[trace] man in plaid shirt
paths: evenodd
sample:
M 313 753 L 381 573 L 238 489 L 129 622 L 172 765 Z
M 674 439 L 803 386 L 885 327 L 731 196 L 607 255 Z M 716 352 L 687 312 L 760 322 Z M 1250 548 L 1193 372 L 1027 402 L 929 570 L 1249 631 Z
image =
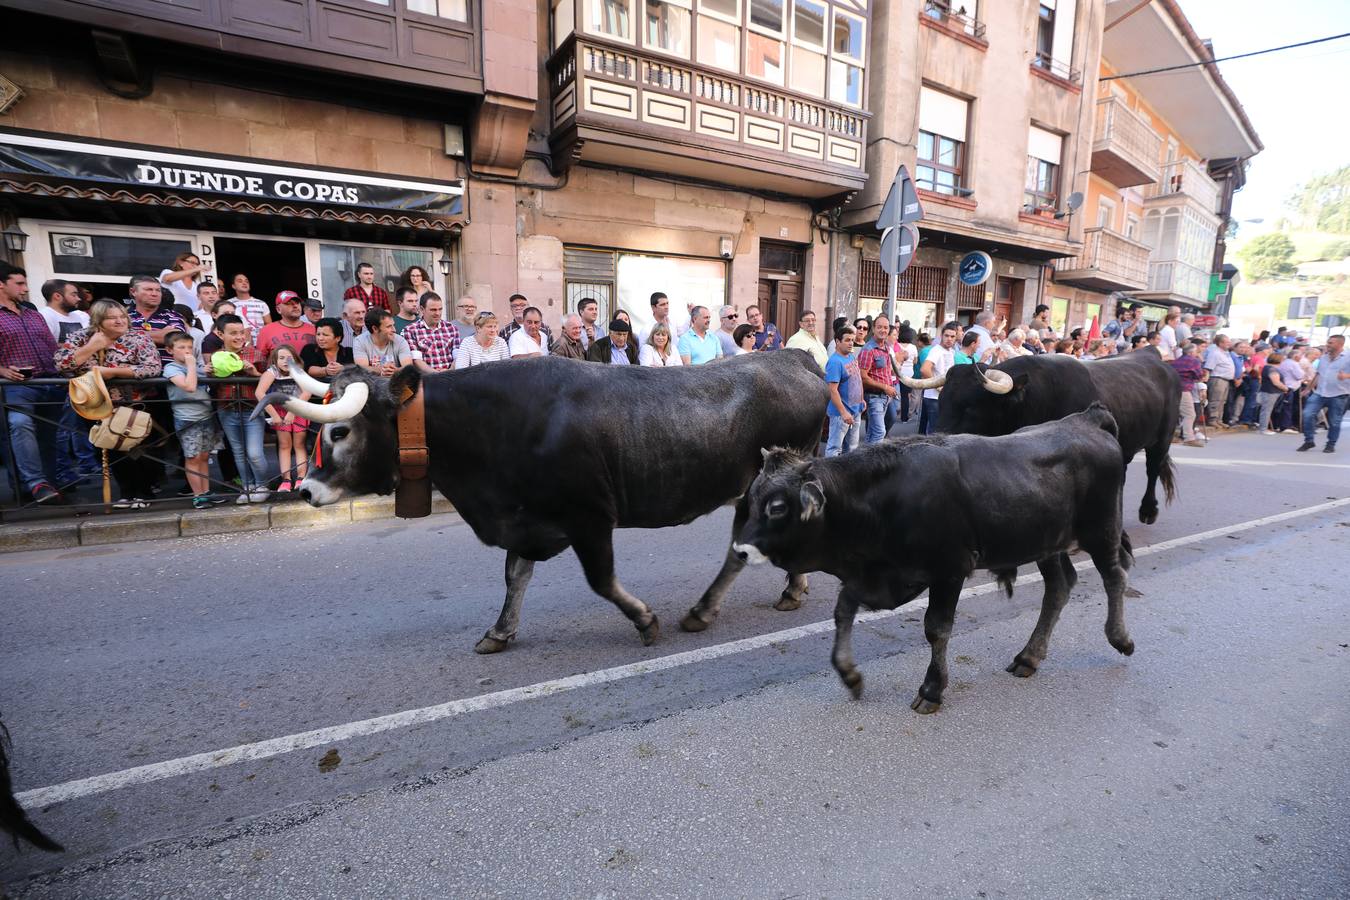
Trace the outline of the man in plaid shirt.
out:
M 363 262 L 357 265 L 356 274 L 359 282 L 348 288 L 344 293 L 343 297 L 344 301 L 354 299 L 359 300 L 365 304 L 367 310 L 377 307 L 393 312 L 387 292 L 374 284 L 375 272 L 371 264 Z
M 413 360 L 420 370 L 427 372 L 440 372 L 453 368 L 454 353 L 461 341 L 459 330 L 453 323 L 444 320 L 444 302 L 435 292 L 426 292 L 419 300 L 423 317 L 405 328 L 402 336 L 408 343 L 410 349 L 421 354 L 421 358 Z
M 57 373 L 54 361 L 56 342 L 40 312 L 26 300 L 28 289 L 25 269 L 0 261 L 0 376 L 6 384 L 4 396 L 16 473 L 35 501 L 42 504 L 59 502 L 61 497 L 46 475 L 43 465 L 55 459 L 54 434 L 50 420 L 60 418 L 66 391 L 61 386 L 23 385 L 24 381 L 36 377 L 54 377 Z

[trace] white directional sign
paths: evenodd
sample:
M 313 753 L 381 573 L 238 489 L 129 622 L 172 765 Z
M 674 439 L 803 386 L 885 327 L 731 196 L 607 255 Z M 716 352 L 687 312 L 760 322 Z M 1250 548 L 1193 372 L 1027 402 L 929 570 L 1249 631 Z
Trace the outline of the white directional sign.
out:
M 901 164 L 891 186 L 876 224 L 877 229 L 884 231 L 889 228 L 918 221 L 922 218 L 923 212 L 913 183 L 905 166 Z
M 918 228 L 913 225 L 899 225 L 885 231 L 881 239 L 880 262 L 883 270 L 890 275 L 899 275 L 907 269 L 918 246 Z
M 875 226 L 882 232 L 880 258 L 881 267 L 890 276 L 886 303 L 883 312 L 889 318 L 893 316 L 898 290 L 898 276 L 907 269 L 917 249 L 919 241 L 918 229 L 912 223 L 922 220 L 923 212 L 914 184 L 905 166 L 901 165 L 896 174 Z

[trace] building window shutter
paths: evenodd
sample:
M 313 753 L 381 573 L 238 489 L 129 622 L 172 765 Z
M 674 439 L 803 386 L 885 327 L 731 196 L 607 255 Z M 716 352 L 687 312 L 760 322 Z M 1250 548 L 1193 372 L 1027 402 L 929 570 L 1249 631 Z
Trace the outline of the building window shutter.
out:
M 943 136 L 959 142 L 965 142 L 967 138 L 967 120 L 969 105 L 967 101 L 952 95 L 925 86 L 921 88 L 920 113 L 920 130 Z
M 1056 165 L 1061 164 L 1063 137 L 1052 132 L 1033 126 L 1029 126 L 1028 155 L 1037 159 Z

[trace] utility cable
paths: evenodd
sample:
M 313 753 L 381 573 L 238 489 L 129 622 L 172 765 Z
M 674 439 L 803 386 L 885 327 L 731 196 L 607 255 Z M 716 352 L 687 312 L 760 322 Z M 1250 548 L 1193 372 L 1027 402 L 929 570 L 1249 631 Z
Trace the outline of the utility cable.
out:
M 1146 70 L 1138 72 L 1121 74 L 1102 77 L 1098 81 L 1110 81 L 1119 79 L 1136 77 L 1185 69 L 1227 61 L 1262 55 L 1275 52 L 1317 44 L 1350 37 L 1349 32 L 1296 43 L 1219 58 L 1208 59 L 1197 62 Z

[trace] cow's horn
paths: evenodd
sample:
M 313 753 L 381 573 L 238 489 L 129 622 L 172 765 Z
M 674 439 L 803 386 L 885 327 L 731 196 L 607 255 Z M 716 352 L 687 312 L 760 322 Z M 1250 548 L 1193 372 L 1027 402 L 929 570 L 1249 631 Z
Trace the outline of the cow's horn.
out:
M 330 385 L 311 376 L 305 371 L 304 366 L 296 361 L 291 368 L 290 375 L 301 390 L 321 399 L 329 393 Z
M 1001 395 L 1009 393 L 1013 388 L 1014 384 L 1011 376 L 1004 372 L 995 370 L 982 371 L 977 363 L 975 368 L 985 389 L 992 393 Z
M 946 377 L 945 375 L 938 376 L 926 379 L 914 379 L 901 375 L 899 377 L 902 384 L 909 388 L 916 389 L 934 389 L 942 387 L 945 383 Z
M 287 399 L 284 404 L 285 408 L 296 415 L 321 424 L 348 421 L 360 413 L 369 398 L 370 386 L 362 381 L 354 381 L 347 386 L 340 398 L 329 404 L 314 403 L 293 398 Z

